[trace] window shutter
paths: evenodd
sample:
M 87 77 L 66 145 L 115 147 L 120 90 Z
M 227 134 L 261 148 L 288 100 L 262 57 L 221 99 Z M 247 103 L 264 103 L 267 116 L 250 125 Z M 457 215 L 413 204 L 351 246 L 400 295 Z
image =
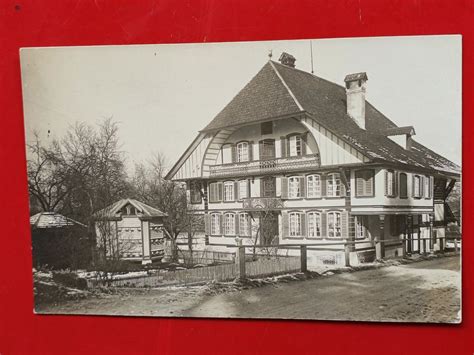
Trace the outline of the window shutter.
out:
M 238 214 L 233 215 L 235 216 L 235 235 L 238 236 L 240 235 L 240 222 L 239 224 L 240 220 L 240 215 Z
M 264 182 L 264 178 L 262 178 L 264 177 L 260 178 L 260 197 L 265 197 L 264 190 L 265 185 Z
M 305 198 L 306 196 L 306 181 L 305 177 L 301 177 L 299 178 L 300 190 L 300 197 Z
M 419 189 L 420 193 L 420 197 L 423 198 L 424 196 L 424 180 L 425 178 L 422 174 L 419 179 L 420 183 L 420 187 Z
M 304 213 L 302 213 L 300 214 L 301 218 L 301 235 L 304 237 L 306 237 L 306 214 Z
M 288 238 L 289 236 L 289 217 L 288 212 L 282 212 L 282 232 L 283 238 Z
M 220 235 L 224 235 L 224 231 L 223 227 L 224 221 L 223 222 L 224 216 L 225 215 L 219 214 L 219 233 Z
M 287 156 L 287 152 L 286 139 L 283 135 L 281 138 L 280 136 L 281 148 L 281 155 L 283 158 Z
M 322 175 L 321 173 L 321 196 L 323 197 L 327 195 L 327 176 L 324 172 Z
M 209 214 L 205 214 L 204 216 L 205 228 L 205 233 L 206 235 L 210 235 L 210 220 L 211 216 Z
M 361 173 L 360 171 L 356 173 L 356 195 L 359 196 L 363 196 L 364 194 L 364 181 L 362 171 Z
M 286 177 L 282 177 L 281 180 L 281 199 L 288 199 L 288 178 Z
M 327 213 L 325 212 L 324 211 L 321 215 L 321 236 L 323 237 L 327 237 Z
M 217 199 L 214 201 L 223 201 L 223 184 L 224 183 L 221 182 L 217 183 L 218 190 Z
M 394 189 L 393 187 L 394 193 L 394 197 L 397 197 L 399 193 L 398 191 L 399 189 L 399 177 L 398 172 L 394 172 L 394 178 L 393 176 L 394 182 Z
M 349 237 L 349 216 L 348 211 L 343 211 L 341 214 L 341 229 L 342 237 L 346 239 L 350 238 Z
M 234 183 L 234 201 L 236 201 L 240 199 L 239 192 L 239 183 L 240 182 L 236 181 Z
M 428 179 L 430 179 L 430 185 L 429 198 L 432 198 L 433 197 L 434 183 L 434 179 L 432 176 Z
M 303 156 L 307 154 L 307 140 L 308 134 L 307 132 L 305 133 L 301 136 L 302 142 L 302 154 Z
M 251 198 L 251 184 L 250 179 L 247 179 L 247 198 Z
M 388 171 L 386 171 L 384 172 L 385 180 L 385 196 L 388 196 L 389 195 L 388 186 Z
M 255 142 L 252 141 L 248 142 L 248 157 L 249 161 L 253 161 L 253 147 L 254 143 Z
M 366 190 L 366 195 L 371 196 L 374 194 L 374 174 L 372 170 L 368 170 L 370 171 L 367 171 Z
M 232 162 L 237 162 L 237 151 L 236 146 L 234 143 L 231 147 L 232 158 Z
M 340 180 L 340 191 L 341 197 L 345 197 L 346 195 L 346 187 L 341 178 Z

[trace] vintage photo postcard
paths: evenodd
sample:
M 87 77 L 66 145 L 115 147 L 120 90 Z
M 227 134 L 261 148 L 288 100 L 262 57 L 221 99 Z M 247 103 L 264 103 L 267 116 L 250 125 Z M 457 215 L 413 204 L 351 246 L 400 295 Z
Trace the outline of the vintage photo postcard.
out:
M 36 314 L 59 314 L 334 320 L 393 322 L 461 323 L 461 36 L 416 36 L 197 44 L 24 48 L 20 52 L 24 105 L 35 306 Z

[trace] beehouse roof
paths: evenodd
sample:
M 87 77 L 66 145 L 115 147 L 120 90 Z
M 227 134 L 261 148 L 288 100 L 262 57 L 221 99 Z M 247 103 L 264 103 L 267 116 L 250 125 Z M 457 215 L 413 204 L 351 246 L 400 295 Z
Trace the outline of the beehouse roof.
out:
M 116 218 L 121 209 L 128 204 L 133 206 L 140 212 L 142 216 L 147 217 L 164 217 L 168 215 L 158 209 L 148 205 L 144 203 L 134 199 L 126 198 L 128 199 L 122 199 L 114 203 L 95 213 L 94 216 L 97 218 Z
M 72 219 L 64 216 L 58 213 L 52 212 L 40 212 L 30 217 L 30 224 L 34 229 L 39 228 L 39 229 L 56 228 L 60 228 L 76 226 L 86 227 L 86 225 Z

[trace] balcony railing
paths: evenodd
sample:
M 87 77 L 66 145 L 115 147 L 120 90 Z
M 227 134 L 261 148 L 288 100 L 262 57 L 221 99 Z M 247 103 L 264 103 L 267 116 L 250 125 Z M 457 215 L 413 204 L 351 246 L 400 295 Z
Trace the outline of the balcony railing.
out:
M 285 172 L 302 169 L 316 168 L 320 166 L 320 158 L 319 154 L 312 154 L 310 155 L 292 157 L 278 158 L 246 162 L 233 163 L 213 166 L 210 167 L 210 177 L 219 177 L 238 176 L 253 175 L 263 173 L 270 173 Z

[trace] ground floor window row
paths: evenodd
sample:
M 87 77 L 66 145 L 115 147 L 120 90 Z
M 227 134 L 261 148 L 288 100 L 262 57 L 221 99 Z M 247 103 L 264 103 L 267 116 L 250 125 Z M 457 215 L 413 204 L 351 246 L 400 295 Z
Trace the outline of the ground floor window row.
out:
M 240 213 L 229 212 L 225 213 L 213 213 L 205 215 L 205 233 L 209 235 L 214 235 L 218 236 L 222 235 L 231 236 L 242 236 L 244 237 L 251 236 L 251 216 L 247 213 L 244 212 Z

